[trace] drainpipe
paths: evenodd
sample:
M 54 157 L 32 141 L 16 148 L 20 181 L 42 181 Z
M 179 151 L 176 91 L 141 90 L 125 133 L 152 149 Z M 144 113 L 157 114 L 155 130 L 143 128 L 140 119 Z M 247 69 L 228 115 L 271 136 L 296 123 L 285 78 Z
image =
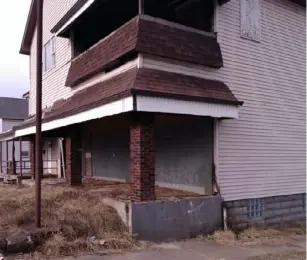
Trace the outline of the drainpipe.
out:
M 217 178 L 218 160 L 218 119 L 214 119 L 214 144 L 213 153 L 214 157 L 213 166 L 213 182 L 216 188 L 216 190 L 217 194 L 221 196 L 222 203 L 221 204 L 221 210 L 223 221 L 223 230 L 227 230 L 228 229 L 227 214 L 227 209 L 223 198 L 221 194 L 219 185 L 218 184 Z
M 65 166 L 64 155 L 63 142 L 63 138 L 60 138 L 60 153 L 61 161 L 61 165 L 63 172 L 63 176 L 65 180 L 66 178 Z

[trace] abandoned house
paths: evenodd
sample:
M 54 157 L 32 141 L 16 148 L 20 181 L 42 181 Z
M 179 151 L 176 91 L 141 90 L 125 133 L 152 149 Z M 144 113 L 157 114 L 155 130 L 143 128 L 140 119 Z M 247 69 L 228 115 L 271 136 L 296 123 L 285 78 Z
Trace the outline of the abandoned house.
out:
M 60 178 L 65 178 L 72 185 L 81 185 L 85 179 L 99 179 L 131 183 L 132 195 L 132 225 L 140 225 L 132 230 L 145 234 L 160 232 L 166 236 L 181 229 L 180 237 L 217 227 L 222 224 L 221 208 L 225 206 L 228 224 L 235 228 L 243 228 L 254 222 L 266 225 L 305 220 L 306 168 L 306 137 L 305 64 L 306 44 L 305 37 L 306 9 L 304 0 L 130 0 L 45 0 L 43 11 L 43 111 L 44 165 Z M 34 170 L 34 152 L 36 81 L 36 4 L 33 0 L 26 25 L 20 53 L 30 56 L 29 118 L 12 130 L 10 138 L 20 138 L 31 141 L 31 166 Z M 183 198 L 162 205 L 156 198 L 156 186 L 196 193 L 195 199 Z

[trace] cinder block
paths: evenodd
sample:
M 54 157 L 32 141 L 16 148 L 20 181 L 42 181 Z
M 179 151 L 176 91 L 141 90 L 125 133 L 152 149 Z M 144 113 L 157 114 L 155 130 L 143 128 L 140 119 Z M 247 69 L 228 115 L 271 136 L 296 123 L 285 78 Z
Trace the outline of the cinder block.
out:
M 242 215 L 247 214 L 247 207 L 235 207 L 237 208 L 232 208 L 228 210 L 228 213 L 231 215 Z
M 273 202 L 269 203 L 265 203 L 265 211 L 267 211 L 275 209 L 280 209 L 281 207 L 281 202 Z
M 282 218 L 280 217 L 275 217 L 273 218 L 264 220 L 266 221 L 264 222 L 268 225 L 274 225 L 278 224 L 278 225 L 282 222 Z
M 242 207 L 246 207 L 248 204 L 248 200 L 238 200 L 233 202 L 233 207 L 237 208 Z
M 304 212 L 304 211 L 303 207 L 292 207 L 291 209 L 290 207 L 290 212 L 293 213 L 299 213 Z

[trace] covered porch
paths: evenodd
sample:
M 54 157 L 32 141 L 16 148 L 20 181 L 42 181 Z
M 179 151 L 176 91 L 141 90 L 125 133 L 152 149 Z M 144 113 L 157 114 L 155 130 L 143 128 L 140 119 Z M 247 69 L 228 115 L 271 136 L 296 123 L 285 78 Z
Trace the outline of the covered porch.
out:
M 35 167 L 34 158 L 35 154 L 34 147 L 34 136 L 28 136 L 16 138 L 14 135 L 14 131 L 10 129 L 11 134 L 4 137 L 0 137 L 0 179 L 5 182 L 14 181 L 18 179 L 29 179 L 34 178 L 34 165 Z M 62 177 L 61 164 L 60 139 L 56 138 L 52 138 L 45 137 L 43 140 L 43 169 L 42 178 L 49 178 Z
M 133 67 L 122 71 L 120 67 L 116 75 L 112 72 L 106 73 L 99 83 L 78 92 L 66 100 L 59 100 L 45 112 L 42 126 L 44 142 L 43 154 L 44 164 L 44 174 L 49 174 L 64 178 L 72 185 L 81 185 L 83 180 L 90 178 L 130 183 L 132 192 L 132 199 L 136 201 L 156 200 L 156 186 L 185 191 L 208 196 L 218 193 L 218 187 L 215 174 L 215 128 L 221 119 L 238 117 L 238 107 L 243 104 L 236 99 L 225 83 L 176 73 L 144 68 Z M 31 147 L 34 148 L 35 120 L 32 119 L 14 129 L 14 138 L 32 138 Z M 35 165 L 33 151 L 30 158 L 31 168 Z
M 227 86 L 222 82 L 153 69 L 134 67 L 123 71 L 105 73 L 99 82 L 76 93 L 67 100 L 59 100 L 54 106 L 44 113 L 42 128 L 44 138 L 60 140 L 61 177 L 71 186 L 86 188 L 89 181 L 95 180 L 114 183 L 114 185 L 102 185 L 103 199 L 105 203 L 115 208 L 131 232 L 140 234 L 143 239 L 184 238 L 194 234 L 211 232 L 221 225 L 221 200 L 215 170 L 217 160 L 215 138 L 215 130 L 221 119 L 238 118 L 238 107 L 243 103 L 238 101 Z M 35 135 L 35 120 L 30 120 L 21 126 L 15 127 L 14 138 L 28 138 Z M 47 143 L 47 150 L 58 145 Z M 35 164 L 33 155 L 31 157 L 31 165 Z M 51 153 L 47 151 L 47 160 Z M 31 147 L 35 147 L 32 140 Z

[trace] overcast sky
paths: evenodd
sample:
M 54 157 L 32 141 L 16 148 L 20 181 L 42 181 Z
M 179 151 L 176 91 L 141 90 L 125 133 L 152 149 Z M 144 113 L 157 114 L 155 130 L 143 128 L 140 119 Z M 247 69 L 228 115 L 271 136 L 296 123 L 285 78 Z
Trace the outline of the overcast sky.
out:
M 24 55 L 19 54 L 20 47 L 31 0 L 0 0 L 0 48 L 0 96 L 18 97 L 22 97 L 22 95 L 29 90 L 29 57 Z

